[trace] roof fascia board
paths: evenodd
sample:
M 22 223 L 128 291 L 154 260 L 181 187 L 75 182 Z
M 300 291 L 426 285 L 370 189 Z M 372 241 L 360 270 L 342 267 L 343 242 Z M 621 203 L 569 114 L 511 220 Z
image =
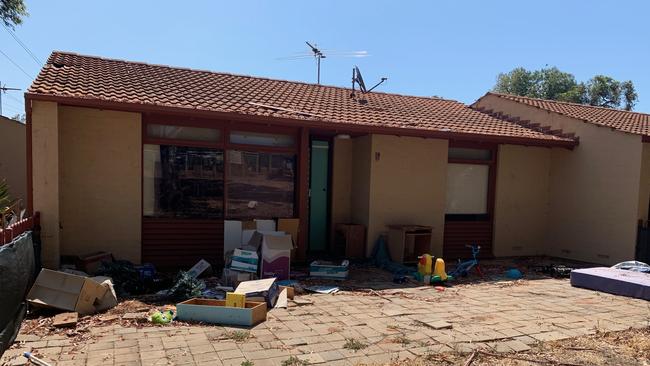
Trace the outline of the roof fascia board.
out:
M 65 105 L 143 113 L 160 113 L 182 115 L 191 115 L 196 117 L 215 118 L 253 123 L 281 125 L 295 127 L 305 127 L 325 129 L 340 132 L 348 132 L 369 133 L 453 140 L 466 141 L 477 141 L 531 146 L 573 148 L 578 145 L 578 141 L 554 140 L 548 140 L 529 138 L 441 131 L 393 127 L 387 127 L 369 126 L 347 123 L 327 122 L 319 120 L 297 119 L 278 117 L 250 115 L 237 113 L 200 110 L 167 106 L 98 100 L 98 99 L 56 96 L 47 94 L 25 93 L 25 97 L 29 100 L 50 101 Z

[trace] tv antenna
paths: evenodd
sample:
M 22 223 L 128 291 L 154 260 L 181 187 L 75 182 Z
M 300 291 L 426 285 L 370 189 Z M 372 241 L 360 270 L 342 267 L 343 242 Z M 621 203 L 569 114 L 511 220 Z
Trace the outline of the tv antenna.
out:
M 358 66 L 354 66 L 352 76 L 352 90 L 351 97 L 355 97 L 355 84 L 358 85 L 360 91 L 364 94 L 369 93 L 377 87 L 388 79 L 387 77 L 382 77 L 379 82 L 369 89 L 367 89 L 360 70 Z
M 295 54 L 291 56 L 278 58 L 277 60 L 296 60 L 310 58 L 315 58 L 317 66 L 317 84 L 320 84 L 321 64 L 321 59 L 332 57 L 351 57 L 360 58 L 369 56 L 368 51 L 340 51 L 329 49 L 319 49 L 315 43 L 313 44 L 305 40 L 306 45 L 310 48 L 310 52 L 304 52 Z
M 5 83 L 4 87 L 0 81 L 0 116 L 4 115 L 3 114 L 2 109 L 2 95 L 8 91 L 17 91 L 21 89 L 15 88 L 6 87 L 6 85 Z

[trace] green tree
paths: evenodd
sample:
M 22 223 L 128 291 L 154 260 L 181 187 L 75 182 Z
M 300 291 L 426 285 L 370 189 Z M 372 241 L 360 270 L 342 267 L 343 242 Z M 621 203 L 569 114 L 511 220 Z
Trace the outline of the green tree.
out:
M 28 12 L 23 0 L 0 0 L 0 21 L 13 30 L 16 25 L 20 25 L 22 22 L 22 18 L 28 16 Z
M 630 111 L 638 101 L 638 96 L 631 81 L 620 82 L 608 76 L 598 75 L 585 83 L 576 81 L 574 75 L 561 71 L 555 67 L 546 68 L 531 71 L 520 67 L 506 73 L 498 74 L 496 86 L 492 89 L 497 92 L 552 100 L 556 100 L 612 108 L 623 108 Z

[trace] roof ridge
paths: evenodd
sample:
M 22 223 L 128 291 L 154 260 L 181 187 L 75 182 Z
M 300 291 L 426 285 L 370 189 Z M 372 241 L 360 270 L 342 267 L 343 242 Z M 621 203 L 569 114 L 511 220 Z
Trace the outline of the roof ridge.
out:
M 572 105 L 589 108 L 599 109 L 611 111 L 627 113 L 634 114 L 638 114 L 646 116 L 650 116 L 650 113 L 647 113 L 635 111 L 629 111 L 621 109 L 615 108 L 611 108 L 599 106 L 595 106 L 591 105 L 572 102 L 553 100 L 549 99 L 537 98 L 512 94 L 502 93 L 492 91 L 488 91 L 487 94 L 491 94 L 500 97 L 509 97 L 520 98 L 539 101 L 544 101 L 554 103 Z
M 177 70 L 182 70 L 229 76 L 271 81 L 305 85 L 318 87 L 340 89 L 348 91 L 352 91 L 352 89 L 347 87 L 332 85 L 326 85 L 292 80 L 242 74 L 231 73 L 227 72 L 199 69 L 161 64 L 149 63 L 141 61 L 132 61 L 123 59 L 102 57 L 101 56 L 89 55 L 67 51 L 53 50 L 48 59 L 48 64 L 52 57 L 56 54 L 70 55 L 79 57 L 96 59 L 105 61 L 125 63 L 126 64 L 133 64 Z M 456 100 L 443 98 L 436 96 L 430 96 L 430 97 L 378 91 L 373 91 L 372 94 L 379 94 L 421 99 L 430 100 L 438 100 L 460 104 L 467 106 L 466 104 Z

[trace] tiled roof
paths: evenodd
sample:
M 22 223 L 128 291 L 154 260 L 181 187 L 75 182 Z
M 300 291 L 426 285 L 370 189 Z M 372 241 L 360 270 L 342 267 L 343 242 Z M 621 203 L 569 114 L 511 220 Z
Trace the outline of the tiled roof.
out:
M 154 106 L 184 108 L 195 110 L 234 113 L 258 116 L 280 117 L 300 120 L 319 121 L 334 127 L 341 125 L 358 125 L 372 127 L 385 127 L 453 133 L 475 134 L 551 142 L 573 142 L 573 140 L 533 130 L 478 112 L 459 102 L 435 98 L 419 97 L 375 92 L 365 95 L 366 103 L 350 97 L 351 89 L 345 88 L 180 68 L 117 60 L 54 51 L 28 91 L 29 96 L 36 98 L 40 95 Z
M 572 103 L 540 99 L 504 94 L 489 92 L 499 97 L 535 107 L 545 110 L 554 112 L 595 124 L 634 134 L 650 136 L 650 114 L 641 113 L 609 108 L 599 107 Z

